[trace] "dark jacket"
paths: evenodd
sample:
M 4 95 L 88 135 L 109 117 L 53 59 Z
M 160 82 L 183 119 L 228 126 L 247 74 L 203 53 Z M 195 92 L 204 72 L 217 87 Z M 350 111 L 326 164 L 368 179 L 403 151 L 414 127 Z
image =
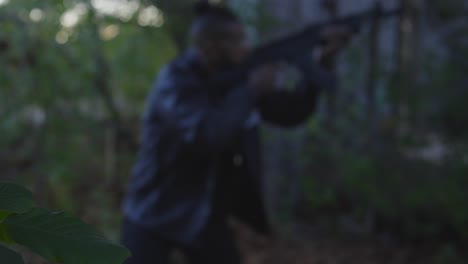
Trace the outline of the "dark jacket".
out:
M 187 52 L 162 69 L 150 94 L 143 120 L 142 143 L 124 204 L 124 214 L 129 220 L 155 231 L 168 238 L 184 243 L 193 243 L 211 218 L 221 213 L 232 213 L 261 232 L 269 232 L 262 200 L 260 185 L 261 166 L 258 127 L 260 119 L 281 126 L 294 126 L 303 122 L 315 109 L 319 88 L 330 84 L 329 79 L 315 69 L 304 76 L 310 77 L 293 91 L 277 91 L 257 99 L 252 90 L 245 86 L 233 87 L 225 94 L 220 95 L 207 89 L 207 80 L 194 53 Z

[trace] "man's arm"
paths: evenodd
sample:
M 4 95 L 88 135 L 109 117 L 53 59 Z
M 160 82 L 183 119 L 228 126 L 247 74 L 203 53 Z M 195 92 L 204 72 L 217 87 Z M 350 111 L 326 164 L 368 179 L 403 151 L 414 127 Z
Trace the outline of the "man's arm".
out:
M 202 154 L 215 154 L 220 152 L 233 143 L 237 135 L 243 127 L 245 122 L 255 107 L 255 90 L 244 87 L 238 87 L 234 88 L 225 96 L 223 100 L 214 102 L 209 98 L 208 87 L 204 87 L 205 84 L 193 79 L 191 76 L 178 73 L 170 69 L 166 69 L 161 75 L 156 88 L 158 91 L 151 103 L 152 107 L 150 112 L 162 119 L 165 128 L 172 134 L 172 138 L 179 142 L 186 151 Z
M 302 123 L 315 111 L 318 101 L 320 93 L 323 89 L 333 89 L 336 84 L 336 81 L 333 75 L 329 72 L 320 68 L 319 66 L 306 66 L 299 65 L 299 67 L 303 73 L 304 77 L 302 81 L 298 83 L 294 91 L 281 90 L 271 92 L 263 96 L 258 101 L 258 108 L 261 114 L 262 119 L 275 125 L 286 127 L 296 126 Z
M 299 83 L 294 91 L 274 91 L 259 100 L 259 109 L 264 120 L 280 126 L 295 126 L 300 124 L 306 120 L 314 111 L 317 104 L 320 91 L 326 89 L 336 89 L 337 81 L 331 70 L 332 63 L 337 53 L 348 44 L 351 36 L 351 32 L 348 27 L 332 26 L 323 29 L 320 37 L 325 44 L 314 49 L 314 61 L 306 56 L 299 58 L 295 63 L 298 68 L 303 74 L 303 81 Z M 275 78 L 266 79 L 269 86 L 275 86 L 272 82 Z

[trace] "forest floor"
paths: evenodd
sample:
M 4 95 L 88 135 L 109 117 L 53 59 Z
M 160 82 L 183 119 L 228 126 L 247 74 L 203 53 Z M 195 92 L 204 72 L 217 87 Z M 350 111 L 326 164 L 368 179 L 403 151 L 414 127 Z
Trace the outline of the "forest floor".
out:
M 376 239 L 358 239 L 328 236 L 305 238 L 302 233 L 301 238 L 279 239 L 269 239 L 261 238 L 243 227 L 236 227 L 239 239 L 239 245 L 246 260 L 245 264 L 356 264 L 427 264 L 436 263 L 435 252 L 428 248 L 418 247 L 411 245 L 404 246 L 400 245 L 385 243 Z
M 279 239 L 274 241 L 270 240 L 261 239 L 257 237 L 244 237 L 239 240 L 240 247 L 245 260 L 245 264 L 428 264 L 435 263 L 434 258 L 424 254 L 420 249 L 418 254 L 414 249 L 399 247 L 390 247 L 370 241 L 345 241 L 331 238 L 327 239 L 307 240 L 289 240 Z M 23 254 L 26 264 L 51 264 L 41 258 L 28 252 Z
M 245 259 L 245 264 L 417 264 L 448 263 L 436 261 L 437 252 L 426 247 L 421 246 L 409 245 L 404 246 L 395 244 L 385 243 L 376 239 L 359 239 L 341 236 L 312 236 L 307 231 L 287 239 L 282 236 L 276 239 L 260 237 L 252 232 L 244 226 L 235 223 L 234 227 L 238 242 L 239 247 Z M 22 252 L 26 264 L 50 264 L 50 263 L 26 250 Z M 175 263 L 185 263 L 181 258 L 175 257 Z
M 433 263 L 430 257 L 419 255 L 415 255 L 411 250 L 405 249 L 391 249 L 368 242 L 362 242 L 358 243 L 328 240 L 320 241 L 295 242 L 287 241 L 279 241 L 271 243 L 265 246 L 244 247 L 244 252 L 247 264 L 344 264 L 413 264 L 417 263 L 426 264 Z

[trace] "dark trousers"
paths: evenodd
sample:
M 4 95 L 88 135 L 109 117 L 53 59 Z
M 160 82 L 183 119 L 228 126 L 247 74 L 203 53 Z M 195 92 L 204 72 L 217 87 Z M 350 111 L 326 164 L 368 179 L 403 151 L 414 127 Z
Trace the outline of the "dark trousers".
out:
M 210 224 L 201 236 L 200 242 L 193 246 L 182 245 L 178 243 L 163 238 L 157 234 L 138 225 L 127 220 L 124 223 L 122 229 L 122 243 L 131 251 L 132 255 L 124 264 L 170 264 L 170 254 L 176 249 L 182 251 L 190 264 L 237 264 L 241 263 L 240 255 L 234 240 L 232 232 L 224 221 L 219 221 Z

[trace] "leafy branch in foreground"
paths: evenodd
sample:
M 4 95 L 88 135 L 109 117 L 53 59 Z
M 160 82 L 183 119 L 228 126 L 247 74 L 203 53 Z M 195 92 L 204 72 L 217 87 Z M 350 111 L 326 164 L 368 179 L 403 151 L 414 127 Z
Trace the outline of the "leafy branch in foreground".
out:
M 0 259 L 10 264 L 24 264 L 21 256 L 6 245 L 18 244 L 26 247 L 45 258 L 55 263 L 66 264 L 121 264 L 129 255 L 129 251 L 121 246 L 110 242 L 91 227 L 80 220 L 63 212 L 53 212 L 35 207 L 30 191 L 19 185 L 7 182 L 0 182 Z

